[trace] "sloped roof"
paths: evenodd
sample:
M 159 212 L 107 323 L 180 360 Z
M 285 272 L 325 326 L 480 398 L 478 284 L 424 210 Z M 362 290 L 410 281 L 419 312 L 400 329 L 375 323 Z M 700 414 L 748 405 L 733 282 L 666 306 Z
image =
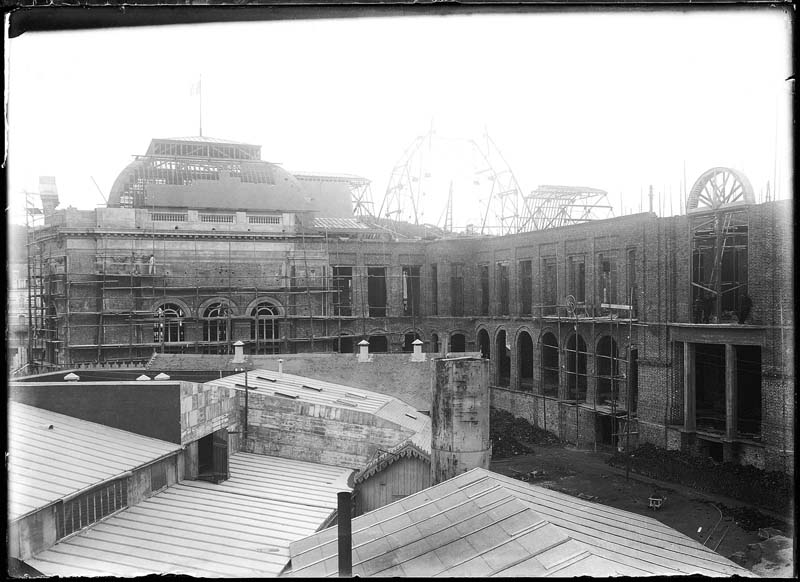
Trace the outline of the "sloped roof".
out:
M 312 463 L 239 452 L 230 458 L 231 479 L 218 484 L 196 481 L 183 481 L 111 517 L 33 557 L 27 563 L 48 576 L 84 576 L 88 575 L 135 576 L 157 573 L 172 573 L 203 577 L 276 577 L 288 563 L 288 544 L 318 530 L 330 517 L 336 507 L 338 491 L 347 491 L 346 481 L 350 470 Z
M 247 372 L 247 384 L 254 392 L 291 398 L 303 402 L 314 404 L 320 404 L 337 408 L 347 408 L 375 414 L 387 404 L 394 400 L 391 396 L 314 379 L 263 369 L 257 369 Z M 208 382 L 235 389 L 243 387 L 245 382 L 245 373 L 239 373 Z M 410 406 L 404 405 L 410 411 L 414 411 Z
M 15 519 L 85 489 L 122 475 L 129 471 L 180 450 L 180 445 L 147 437 L 12 401 L 8 401 L 9 451 L 9 519 Z
M 710 576 L 753 575 L 747 571 L 688 537 L 654 519 L 619 510 L 532 485 L 482 469 L 474 469 L 447 481 L 353 519 L 353 574 L 357 576 L 561 576 L 674 575 L 699 574 Z M 328 529 L 291 544 L 292 576 L 337 576 L 337 529 Z

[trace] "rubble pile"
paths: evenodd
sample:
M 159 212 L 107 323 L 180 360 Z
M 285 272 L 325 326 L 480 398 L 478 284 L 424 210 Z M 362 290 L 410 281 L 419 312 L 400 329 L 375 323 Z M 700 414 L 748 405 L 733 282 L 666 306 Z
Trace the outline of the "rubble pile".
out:
M 646 444 L 631 452 L 631 469 L 638 473 L 658 480 L 678 483 L 698 490 L 725 496 L 755 504 L 763 508 L 787 515 L 792 509 L 791 503 L 794 498 L 794 484 L 791 476 L 776 471 L 770 472 L 729 462 L 719 463 L 708 457 L 692 456 L 679 451 L 669 451 L 650 444 Z M 617 453 L 607 462 L 613 466 L 621 468 L 626 467 L 627 455 L 623 453 Z
M 516 417 L 508 412 L 492 408 L 490 412 L 490 435 L 492 443 L 492 457 L 496 459 L 506 458 L 522 454 L 529 454 L 533 452 L 535 444 L 553 444 L 558 443 L 557 437 L 546 431 L 532 425 L 524 419 Z

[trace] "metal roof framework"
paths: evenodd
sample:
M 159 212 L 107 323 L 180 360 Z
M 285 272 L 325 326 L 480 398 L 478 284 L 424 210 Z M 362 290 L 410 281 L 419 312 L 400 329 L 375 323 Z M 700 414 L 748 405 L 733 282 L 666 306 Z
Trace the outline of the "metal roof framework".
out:
M 594 188 L 551 185 L 541 185 L 525 198 L 525 215 L 520 226 L 520 231 L 542 230 L 613 217 L 613 209 L 608 200 L 608 196 L 606 191 Z

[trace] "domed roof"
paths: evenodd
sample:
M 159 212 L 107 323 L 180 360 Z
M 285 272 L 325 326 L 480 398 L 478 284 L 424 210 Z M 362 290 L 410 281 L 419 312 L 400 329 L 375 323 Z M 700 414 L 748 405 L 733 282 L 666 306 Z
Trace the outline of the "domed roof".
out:
M 311 199 L 303 185 L 291 174 L 277 165 L 260 159 L 260 146 L 199 136 L 201 137 L 153 139 L 145 155 L 139 156 L 120 173 L 111 190 L 108 207 L 119 207 L 177 209 L 181 208 L 301 212 L 313 210 Z

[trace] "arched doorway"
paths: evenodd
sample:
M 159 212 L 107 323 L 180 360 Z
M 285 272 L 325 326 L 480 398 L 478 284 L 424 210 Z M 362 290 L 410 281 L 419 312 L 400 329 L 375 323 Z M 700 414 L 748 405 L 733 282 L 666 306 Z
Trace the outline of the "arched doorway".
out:
M 579 402 L 585 402 L 586 398 L 587 382 L 587 361 L 586 346 L 585 342 L 581 336 L 573 333 L 567 340 L 565 353 L 567 373 L 567 400 L 571 400 Z
M 620 404 L 617 401 L 619 394 L 619 387 L 615 379 L 619 376 L 619 361 L 617 344 L 613 338 L 609 336 L 603 336 L 597 344 L 596 354 L 597 378 L 596 401 L 596 405 L 607 405 Z
M 497 385 L 507 387 L 510 385 L 510 373 L 511 369 L 510 356 L 510 348 L 507 344 L 507 338 L 505 330 L 500 330 L 496 337 L 496 349 L 495 349 L 497 369 Z
M 547 332 L 542 336 L 541 343 L 541 372 L 542 390 L 544 395 L 558 397 L 560 367 L 559 366 L 559 352 L 558 341 L 556 337 L 553 333 Z
M 519 383 L 519 389 L 525 391 L 533 391 L 533 344 L 531 336 L 528 332 L 523 331 L 518 334 L 517 347 L 518 352 L 517 360 Z
M 459 333 L 454 333 L 456 334 L 451 335 L 450 342 L 450 352 L 465 352 L 466 345 L 465 336 Z
M 478 341 L 479 349 L 482 358 L 489 359 L 491 354 L 490 343 L 490 339 L 489 335 L 487 331 L 482 328 L 478 333 Z
M 260 354 L 276 354 L 280 352 L 279 307 L 268 301 L 262 301 L 252 308 L 250 313 L 251 321 L 251 338 L 255 343 L 255 353 Z

